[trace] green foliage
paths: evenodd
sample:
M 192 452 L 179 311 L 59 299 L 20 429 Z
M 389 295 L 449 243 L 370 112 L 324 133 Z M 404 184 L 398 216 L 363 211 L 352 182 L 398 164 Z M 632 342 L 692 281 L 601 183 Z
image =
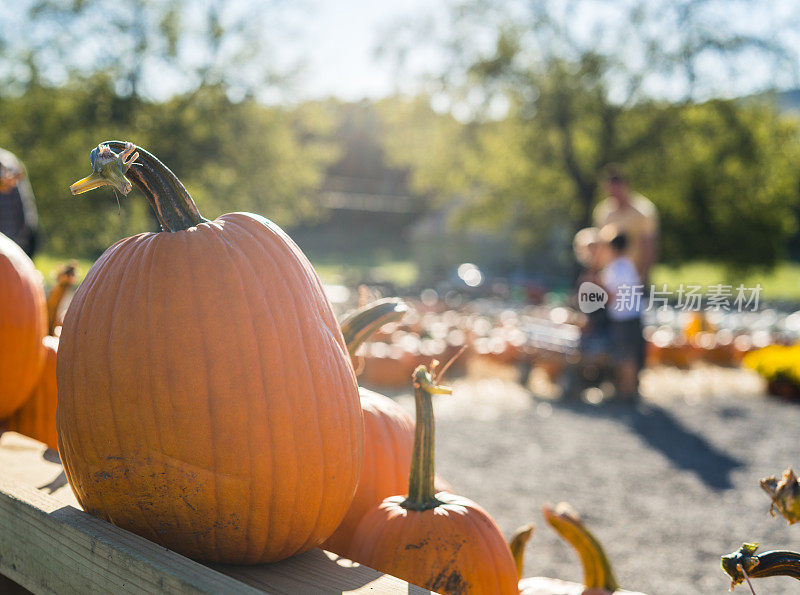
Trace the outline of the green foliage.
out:
M 781 261 L 769 270 L 765 268 L 755 268 L 749 272 L 717 262 L 701 261 L 689 261 L 680 265 L 656 264 L 651 274 L 651 283 L 659 289 L 664 285 L 673 293 L 677 291 L 682 283 L 685 288 L 690 285 L 699 285 L 702 289 L 707 291 L 709 287 L 720 284 L 731 285 L 735 288 L 740 284 L 747 288 L 752 288 L 759 284 L 762 288 L 759 294 L 761 300 L 800 301 L 800 264 L 795 262 Z
M 799 121 L 782 115 L 768 102 L 733 100 L 699 101 L 701 93 L 710 94 L 719 72 L 708 72 L 704 62 L 712 57 L 719 65 L 733 66 L 744 50 L 763 55 L 765 68 L 787 59 L 777 40 L 739 31 L 735 19 L 704 28 L 702 3 L 684 2 L 677 6 L 646 0 L 620 5 L 617 16 L 591 29 L 585 25 L 603 11 L 582 14 L 582 27 L 575 23 L 587 1 L 519 3 L 511 0 L 488 3 L 479 0 L 460 3 L 452 13 L 453 24 L 440 42 L 454 60 L 436 74 L 436 95 L 388 105 L 386 120 L 392 128 L 387 145 L 391 158 L 412 168 L 415 185 L 446 201 L 458 196 L 460 223 L 469 228 L 499 230 L 510 236 L 521 254 L 539 252 L 560 232 L 565 246 L 574 231 L 590 224 L 593 205 L 602 198 L 601 172 L 606 163 L 619 162 L 626 168 L 634 188 L 653 200 L 661 213 L 661 259 L 673 263 L 699 258 L 739 268 L 771 267 L 784 256 L 789 238 L 796 232 L 800 185 L 797 163 L 800 149 Z M 667 79 L 671 84 L 665 99 L 655 99 L 647 85 L 662 86 Z M 460 118 L 430 110 L 432 100 Z M 645 61 L 630 60 L 640 49 Z M 770 12 L 762 2 L 758 10 Z
M 439 114 L 431 109 L 429 97 L 421 96 L 413 99 L 394 98 L 383 100 L 379 106 L 387 131 L 385 141 L 388 157 L 396 163 L 410 168 L 412 187 L 421 194 L 433 196 L 434 204 L 447 205 L 451 213 L 450 225 L 456 229 L 465 228 L 487 232 L 501 231 L 510 235 L 521 250 L 541 246 L 548 241 L 553 228 L 570 222 L 570 204 L 557 199 L 570 191 L 570 181 L 550 166 L 536 167 L 535 161 L 548 161 L 547 147 L 534 139 L 539 136 L 535 126 L 522 126 L 514 119 L 463 124 L 447 113 Z
M 796 165 L 800 156 L 800 128 L 796 119 L 778 115 L 772 106 L 728 101 L 714 101 L 699 105 L 688 105 L 677 111 L 671 124 L 658 138 L 659 144 L 645 148 L 630 159 L 629 166 L 640 187 L 660 207 L 663 236 L 663 257 L 672 263 L 700 258 L 743 268 L 770 267 L 784 255 L 787 239 L 796 231 L 795 206 L 800 198 L 800 178 Z
M 207 87 L 160 104 L 116 96 L 109 78 L 98 76 L 57 88 L 35 85 L 20 97 L 0 97 L 0 145 L 16 153 L 26 163 L 37 200 L 43 244 L 46 251 L 67 256 L 94 258 L 115 241 L 131 234 L 158 229 L 147 205 L 137 191 L 120 200 L 119 209 L 112 190 L 106 189 L 73 197 L 68 190 L 71 182 L 89 173 L 88 152 L 103 140 L 130 140 L 155 154 L 180 177 L 206 217 L 212 218 L 232 210 L 247 210 L 260 213 L 284 225 L 318 213 L 313 197 L 326 163 L 335 155 L 331 144 L 317 140 L 316 130 L 325 124 L 311 121 L 301 129 L 293 114 L 282 109 L 265 107 L 252 100 L 233 103 L 221 87 Z
M 88 172 L 88 152 L 102 139 L 132 140 L 160 157 L 181 179 L 209 219 L 229 210 L 252 210 L 286 225 L 324 215 L 317 198 L 324 171 L 345 144 L 345 152 L 327 175 L 328 192 L 340 191 L 356 177 L 364 187 L 348 189 L 366 196 L 400 194 L 409 168 L 412 187 L 428 207 L 447 205 L 453 226 L 503 233 L 521 255 L 542 254 L 544 246 L 568 246 L 571 233 L 590 222 L 591 209 L 602 193 L 598 180 L 602 166 L 613 160 L 627 166 L 633 185 L 656 203 L 661 213 L 661 257 L 670 264 L 698 258 L 732 267 L 769 267 L 782 257 L 800 211 L 800 125 L 765 104 L 727 100 L 703 101 L 742 52 L 756 52 L 769 72 L 785 66 L 778 30 L 792 25 L 776 21 L 768 39 L 740 29 L 741 19 L 720 17 L 710 26 L 703 2 L 642 0 L 618 5 L 611 20 L 603 10 L 585 10 L 593 0 L 527 2 L 470 0 L 453 4 L 445 39 L 434 40 L 454 62 L 437 73 L 433 95 L 381 100 L 374 105 L 310 102 L 294 108 L 267 107 L 253 98 L 281 92 L 289 66 L 277 73 L 268 58 L 282 28 L 274 25 L 289 13 L 270 0 L 239 5 L 218 0 L 136 0 L 118 5 L 91 0 L 35 0 L 27 4 L 25 35 L 6 27 L 0 35 L 0 145 L 13 151 L 26 163 L 38 201 L 43 247 L 53 254 L 94 258 L 116 239 L 156 227 L 144 201 L 132 194 L 119 209 L 110 189 L 72 198 L 67 186 Z M 761 0 L 750 6 L 766 19 L 771 4 Z M 670 88 L 656 101 L 651 90 L 668 81 Z M 408 51 L 430 41 L 417 36 Z M 153 88 L 173 79 L 174 89 Z M 151 77 L 155 69 L 170 76 Z M 381 246 L 393 241 L 383 233 Z
M 252 100 L 234 103 L 229 100 L 221 87 L 203 88 L 189 97 L 177 97 L 163 104 L 151 104 L 142 110 L 135 127 L 147 140 L 145 147 L 165 162 L 181 179 L 206 217 L 214 217 L 231 210 L 250 211 L 263 214 L 281 225 L 287 225 L 315 216 L 319 210 L 314 198 L 314 192 L 319 186 L 324 167 L 335 155 L 335 148 L 331 143 L 318 140 L 315 123 L 309 121 L 301 131 L 292 115 L 282 108 L 268 108 Z M 327 127 L 321 122 L 322 131 Z
M 416 189 L 445 200 L 460 197 L 457 223 L 472 229 L 499 230 L 509 233 L 521 252 L 538 249 L 550 239 L 554 227 L 571 230 L 587 224 L 593 202 L 601 197 L 600 170 L 607 160 L 621 159 L 634 187 L 657 203 L 661 219 L 661 259 L 670 263 L 701 259 L 740 268 L 770 267 L 785 256 L 786 241 L 797 231 L 796 211 L 800 196 L 800 173 L 795 165 L 800 159 L 800 123 L 793 117 L 779 114 L 769 102 L 717 100 L 699 104 L 642 103 L 630 108 L 612 107 L 598 101 L 590 87 L 562 82 L 542 86 L 533 116 L 516 106 L 503 119 L 461 124 L 448 115 L 432 111 L 429 98 L 385 100 L 382 106 L 389 132 L 386 143 L 391 158 L 411 168 Z M 614 109 L 614 132 L 602 130 L 606 109 Z M 559 111 L 570 109 L 568 132 L 560 125 Z M 564 157 L 564 134 L 570 134 L 569 160 Z
M 273 44 L 281 42 L 283 20 L 292 11 L 271 0 L 235 4 L 221 0 L 133 0 L 126 2 L 34 0 L 21 4 L 21 27 L 0 28 L 0 144 L 15 153 L 27 166 L 38 204 L 43 249 L 57 255 L 94 258 L 118 238 L 157 228 L 155 220 L 137 191 L 123 200 L 119 210 L 111 190 L 106 189 L 72 198 L 68 188 L 71 182 L 89 173 L 88 152 L 103 140 L 129 140 L 152 152 L 177 174 L 197 201 L 200 211 L 210 218 L 231 210 L 249 210 L 263 214 L 283 225 L 318 215 L 319 209 L 313 198 L 326 164 L 334 157 L 334 147 L 324 139 L 330 127 L 327 114 L 308 111 L 309 119 L 278 107 L 267 107 L 253 99 L 281 90 L 292 68 L 285 60 L 277 68 L 271 57 Z M 269 35 L 263 29 L 270 22 Z
M 40 251 L 35 254 L 33 261 L 36 269 L 42 273 L 45 288 L 48 292 L 57 284 L 57 273 L 64 265 L 71 261 L 75 262 L 77 271 L 76 280 L 78 285 L 82 282 L 92 265 L 94 261 L 83 259 L 70 259 L 46 253 Z
M 69 192 L 69 184 L 89 173 L 88 152 L 101 140 L 130 135 L 131 128 L 121 101 L 111 92 L 108 82 L 98 78 L 84 83 L 86 88 L 73 87 L 60 89 L 33 86 L 23 97 L 0 97 L 0 118 L 5 124 L 0 130 L 0 145 L 14 152 L 26 165 L 37 200 L 42 240 L 50 251 L 69 256 L 95 257 L 113 242 L 127 235 L 152 228 L 146 216 L 146 204 L 135 201 L 118 212 L 116 202 L 110 192 L 95 192 L 74 199 Z

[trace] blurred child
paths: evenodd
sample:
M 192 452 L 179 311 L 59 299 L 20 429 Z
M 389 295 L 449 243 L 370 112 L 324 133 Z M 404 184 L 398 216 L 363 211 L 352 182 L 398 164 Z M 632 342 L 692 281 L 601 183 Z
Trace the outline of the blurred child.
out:
M 611 226 L 606 226 L 600 231 L 601 249 L 601 260 L 605 264 L 599 275 L 600 283 L 609 294 L 606 310 L 608 315 L 612 357 L 614 361 L 618 397 L 634 401 L 638 399 L 638 374 L 643 364 L 644 343 L 642 334 L 641 313 L 643 294 L 643 287 L 635 265 L 626 254 L 628 240 L 627 236 Z
M 598 283 L 598 276 L 602 268 L 599 231 L 596 227 L 588 227 L 577 232 L 573 241 L 573 250 L 577 261 L 583 268 L 576 285 L 578 289 L 584 281 Z M 609 353 L 610 349 L 609 321 L 606 310 L 602 308 L 586 314 L 586 324 L 582 327 L 579 349 L 583 359 L 601 357 Z

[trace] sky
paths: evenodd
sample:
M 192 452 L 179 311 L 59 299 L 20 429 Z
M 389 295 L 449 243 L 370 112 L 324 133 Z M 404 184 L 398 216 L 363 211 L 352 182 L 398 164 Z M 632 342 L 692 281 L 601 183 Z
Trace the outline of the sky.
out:
M 421 88 L 420 73 L 442 71 L 444 56 L 436 53 L 435 44 L 413 43 L 410 64 L 399 76 L 390 59 L 376 57 L 376 49 L 403 32 L 403 25 L 434 23 L 439 34 L 453 32 L 447 10 L 459 0 L 257 0 L 267 11 L 256 12 L 252 0 L 185 0 L 182 26 L 198 35 L 181 36 L 181 62 L 168 68 L 158 63 L 148 63 L 149 80 L 155 81 L 145 94 L 159 101 L 192 88 L 199 82 L 190 66 L 203 63 L 207 13 L 203 10 L 217 2 L 229 13 L 248 22 L 249 30 L 271 47 L 259 64 L 280 72 L 297 72 L 290 80 L 264 87 L 262 99 L 267 102 L 299 101 L 332 96 L 344 100 L 375 99 L 399 91 L 411 93 Z M 65 22 L 60 16 L 32 28 L 25 14 L 39 0 L 14 0 L 12 9 L 0 19 L 0 42 L 7 42 L 7 48 L 38 46 L 40 67 L 48 69 L 46 77 L 57 85 L 66 80 L 71 67 L 90 71 L 112 53 L 121 54 L 124 64 L 133 49 L 117 39 L 110 43 L 108 31 L 103 31 L 113 10 L 149 31 L 158 29 L 155 15 L 149 23 L 137 17 L 137 3 L 109 3 L 109 11 L 93 11 L 80 23 Z M 798 0 L 706 0 L 701 4 L 706 27 L 733 24 L 736 30 L 770 35 L 776 21 L 786 23 L 798 21 Z M 569 28 L 615 48 L 634 48 L 626 28 L 616 27 L 618 35 L 608 34 L 616 26 L 614 12 L 639 0 L 581 0 L 579 9 L 565 20 Z M 733 72 L 721 68 L 713 60 L 702 65 L 701 80 L 712 82 L 713 93 L 722 96 L 746 95 L 775 81 L 782 87 L 797 86 L 797 80 L 770 81 L 774 73 L 758 63 L 759 56 L 743 56 Z M 505 0 L 516 9 L 547 4 L 556 12 L 570 5 L 566 0 Z M 679 89 L 674 80 L 655 79 L 647 93 L 673 100 L 670 93 Z M 680 2 L 662 5 L 654 0 L 646 4 L 660 11 L 649 25 L 670 30 L 662 23 Z M 243 89 L 260 76 L 258 65 L 248 71 L 243 64 L 230 74 L 241 79 Z M 794 36 L 787 46 L 800 49 L 800 27 L 784 26 L 781 34 Z M 9 68 L 25 73 L 24 60 L 9 67 L 0 54 L 0 75 L 7 75 Z M 167 0 L 149 0 L 144 6 L 169 6 Z M 70 0 L 54 0 L 53 6 L 70 6 Z M 240 45 L 246 46 L 248 37 L 242 34 Z M 469 38 L 473 47 L 479 43 L 475 36 Z M 631 49 L 634 58 L 643 52 Z
M 244 14 L 253 17 L 251 24 L 272 48 L 268 55 L 279 71 L 297 71 L 287 88 L 292 99 L 303 99 L 333 96 L 347 100 L 382 97 L 393 92 L 398 87 L 388 62 L 376 59 L 376 50 L 397 23 L 423 19 L 445 6 L 427 0 L 257 0 L 260 4 L 277 8 L 259 12 L 251 10 L 251 0 L 226 0 L 221 3 L 227 16 Z M 65 12 L 62 18 L 44 20 L 32 28 L 28 15 L 39 0 L 10 0 L 14 5 L 0 17 L 0 49 L 25 49 L 34 45 L 41 49 L 40 67 L 48 70 L 46 77 L 57 84 L 67 79 L 68 67 L 91 67 L 106 54 L 125 51 L 117 39 L 112 46 L 104 25 L 122 13 L 134 11 L 133 4 L 112 6 L 115 13 L 95 11 L 82 21 L 72 21 L 68 8 L 73 0 L 55 0 L 52 5 Z M 155 99 L 181 92 L 192 82 L 181 79 L 181 73 L 154 65 L 150 72 L 160 79 L 156 85 Z M 187 0 L 181 25 L 191 31 L 199 31 L 205 24 L 203 10 L 192 10 L 193 6 L 207 7 L 212 0 Z M 192 63 L 192 54 L 200 58 L 205 50 L 195 40 L 183 41 L 186 63 Z M 157 26 L 156 22 L 141 20 L 149 29 Z M 167 5 L 167 0 L 153 0 L 153 5 Z M 0 56 L 0 74 L 7 67 Z M 26 69 L 17 67 L 20 74 Z
M 438 0 L 300 0 L 304 9 L 297 14 L 297 35 L 291 45 L 301 52 L 303 64 L 296 88 L 296 98 L 301 99 L 333 96 L 347 100 L 384 97 L 398 90 L 413 91 L 416 87 L 415 75 L 435 70 L 438 57 L 416 45 L 412 64 L 401 76 L 397 76 L 390 60 L 376 57 L 376 49 L 405 24 L 431 21 L 449 30 L 447 7 L 457 3 Z M 796 21 L 800 10 L 800 0 L 709 0 L 705 3 L 708 14 L 707 26 L 712 29 L 719 23 L 732 24 L 737 31 L 762 35 L 778 22 Z M 711 59 L 701 65 L 701 75 L 714 82 L 715 93 L 724 96 L 740 96 L 770 85 L 770 75 L 759 61 L 759 55 L 743 55 L 732 71 L 724 71 Z M 581 5 L 581 12 L 570 24 L 577 30 L 585 29 L 587 37 L 598 27 L 614 27 L 615 10 L 637 0 L 586 0 Z M 670 99 L 672 82 L 655 80 L 650 92 Z M 795 37 L 787 44 L 800 49 L 800 34 L 788 32 Z M 796 86 L 788 78 L 778 82 L 779 86 Z M 550 0 L 551 6 L 567 5 L 564 0 Z M 521 0 L 517 5 L 524 6 L 526 0 Z M 547 0 L 527 0 L 543 3 Z
M 382 97 L 393 92 L 397 84 L 389 62 L 376 59 L 375 51 L 383 41 L 382 36 L 397 23 L 409 20 L 422 18 L 433 11 L 432 6 L 436 3 L 429 0 L 405 0 L 401 2 L 384 0 L 345 0 L 341 1 L 309 0 L 309 10 L 301 37 L 306 56 L 306 68 L 300 79 L 301 94 L 307 97 L 334 96 L 348 100 Z

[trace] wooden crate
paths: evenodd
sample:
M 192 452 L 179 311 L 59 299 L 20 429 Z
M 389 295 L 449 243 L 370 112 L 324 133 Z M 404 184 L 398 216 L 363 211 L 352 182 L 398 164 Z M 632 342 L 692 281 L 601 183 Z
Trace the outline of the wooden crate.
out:
M 196 562 L 81 511 L 67 482 L 57 454 L 40 443 L 13 432 L 0 433 L 0 574 L 34 593 L 226 593 L 431 593 L 426 590 L 324 551 L 317 549 L 278 563 L 253 566 L 207 565 Z M 0 591 L 7 592 L 11 583 L 0 581 Z

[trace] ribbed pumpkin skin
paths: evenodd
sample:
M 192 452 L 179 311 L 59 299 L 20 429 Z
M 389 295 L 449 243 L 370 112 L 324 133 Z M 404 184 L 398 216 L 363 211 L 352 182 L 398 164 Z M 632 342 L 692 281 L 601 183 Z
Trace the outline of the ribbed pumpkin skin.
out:
M 316 273 L 300 250 L 277 226 L 254 214 L 234 213 L 183 231 L 143 234 L 117 242 L 95 263 L 74 297 L 64 321 L 58 360 L 58 444 L 67 477 L 81 505 L 89 512 L 198 560 L 238 563 L 273 562 L 317 546 L 336 529 L 353 497 L 363 456 L 363 425 L 355 378 L 340 331 Z
M 359 391 L 365 427 L 365 451 L 363 467 L 354 498 L 340 526 L 323 544 L 323 548 L 350 559 L 352 538 L 359 523 L 366 513 L 392 495 L 404 492 L 408 486 L 408 476 L 414 439 L 414 421 L 403 408 L 390 398 L 359 386 Z
M 45 363 L 39 381 L 26 401 L 8 420 L 7 425 L 8 429 L 30 437 L 45 443 L 50 449 L 57 449 L 56 417 L 58 393 L 57 394 L 56 365 L 59 339 L 53 336 L 46 336 L 43 341 L 45 356 Z
M 31 393 L 40 376 L 45 356 L 42 340 L 47 333 L 47 317 L 45 297 L 41 279 L 32 262 L 19 246 L 4 235 L 0 233 L 0 419 L 6 418 L 24 403 Z
M 435 495 L 443 504 L 425 511 L 408 511 L 400 505 L 405 497 L 397 496 L 388 498 L 366 515 L 358 526 L 353 541 L 353 559 L 366 565 L 427 589 L 444 594 L 518 594 L 518 579 L 515 563 L 501 532 L 489 515 L 477 504 L 466 498 L 442 492 Z

